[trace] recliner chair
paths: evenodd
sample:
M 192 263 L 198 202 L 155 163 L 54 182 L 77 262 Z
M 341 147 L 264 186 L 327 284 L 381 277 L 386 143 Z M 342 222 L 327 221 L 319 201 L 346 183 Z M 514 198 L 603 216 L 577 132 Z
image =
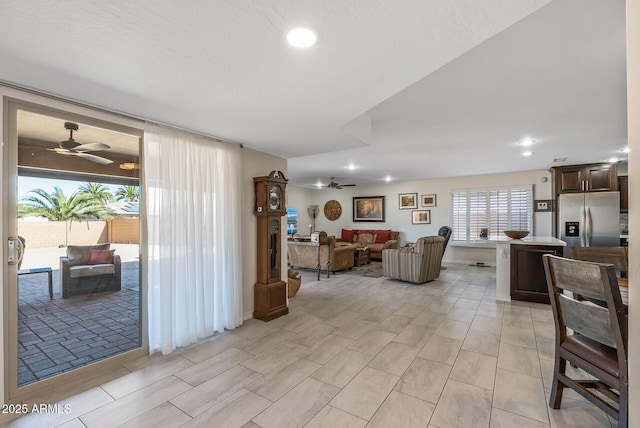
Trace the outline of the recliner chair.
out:
M 420 284 L 438 278 L 440 273 L 440 268 L 443 252 L 444 237 L 438 236 L 429 236 L 418 239 L 413 247 L 404 247 L 400 249 L 386 249 L 382 251 L 383 265 L 383 273 L 385 277 L 393 278 Z

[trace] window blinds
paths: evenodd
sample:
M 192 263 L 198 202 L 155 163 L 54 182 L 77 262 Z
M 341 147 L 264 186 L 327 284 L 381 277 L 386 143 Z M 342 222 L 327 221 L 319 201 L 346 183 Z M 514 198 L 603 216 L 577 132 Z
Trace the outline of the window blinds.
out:
M 489 235 L 499 236 L 505 230 L 532 230 L 532 197 L 532 185 L 526 186 L 516 186 L 489 188 L 467 189 L 458 189 L 451 192 L 450 214 L 453 231 L 452 240 L 464 241 L 479 238 L 481 229 L 487 228 Z

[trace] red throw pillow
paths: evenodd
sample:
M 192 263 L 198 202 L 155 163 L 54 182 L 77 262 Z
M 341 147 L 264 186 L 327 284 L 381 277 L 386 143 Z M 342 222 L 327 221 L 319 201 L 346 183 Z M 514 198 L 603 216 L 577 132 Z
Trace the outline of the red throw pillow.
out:
M 110 250 L 91 250 L 91 254 L 89 262 L 89 265 L 104 264 L 113 264 L 113 256 L 116 249 Z
M 344 241 L 349 242 L 353 242 L 354 236 L 354 231 L 350 230 L 342 229 L 341 236 L 341 240 Z
M 376 230 L 375 233 L 377 234 L 375 243 L 386 243 L 390 238 L 391 230 Z

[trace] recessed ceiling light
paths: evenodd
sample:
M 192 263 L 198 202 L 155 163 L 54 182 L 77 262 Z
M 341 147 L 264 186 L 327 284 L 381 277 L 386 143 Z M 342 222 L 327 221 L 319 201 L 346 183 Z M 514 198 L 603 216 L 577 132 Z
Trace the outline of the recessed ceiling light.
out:
M 526 151 L 521 154 L 524 156 L 530 156 L 534 153 L 531 151 Z
M 537 141 L 529 138 L 525 138 L 520 144 L 526 147 L 531 145 L 535 143 Z
M 352 171 L 356 169 L 356 166 L 352 163 L 348 165 L 348 169 Z
M 614 157 L 613 157 L 609 159 L 609 163 L 616 163 L 620 160 L 618 158 Z
M 623 147 L 625 148 L 618 150 L 621 152 L 625 153 L 629 153 L 629 147 L 627 146 L 628 147 Z
M 317 39 L 316 33 L 309 29 L 305 28 L 296 28 L 288 32 L 286 37 L 289 44 L 295 47 L 302 48 L 307 48 L 315 44 Z
M 391 182 L 392 180 L 391 176 L 386 176 L 385 179 L 386 182 Z
M 316 183 L 316 187 L 318 188 L 321 188 L 323 185 L 321 181 L 319 181 Z

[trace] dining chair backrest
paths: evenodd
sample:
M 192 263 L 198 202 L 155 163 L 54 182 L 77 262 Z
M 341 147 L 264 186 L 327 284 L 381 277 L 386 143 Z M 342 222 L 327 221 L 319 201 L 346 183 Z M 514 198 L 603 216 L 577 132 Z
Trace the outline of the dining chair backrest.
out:
M 615 270 L 612 264 L 598 263 L 571 259 L 545 254 L 543 261 L 556 331 L 555 340 L 555 367 L 550 402 L 550 406 L 556 409 L 561 405 L 563 387 L 570 387 L 609 414 L 619 420 L 619 427 L 626 427 L 628 419 L 627 317 L 621 297 Z M 565 371 L 567 361 L 579 368 L 583 369 L 599 381 L 584 381 L 570 378 Z M 602 398 L 598 392 L 608 391 L 605 395 L 617 403 L 617 407 Z M 612 390 L 620 391 L 616 394 L 608 394 Z M 602 390 L 600 383 L 607 385 Z M 583 300 L 576 296 L 583 296 Z M 597 392 L 591 392 L 595 388 Z
M 627 247 L 569 247 L 568 256 L 572 259 L 595 262 L 613 264 L 616 271 L 626 277 L 628 270 L 628 254 Z

